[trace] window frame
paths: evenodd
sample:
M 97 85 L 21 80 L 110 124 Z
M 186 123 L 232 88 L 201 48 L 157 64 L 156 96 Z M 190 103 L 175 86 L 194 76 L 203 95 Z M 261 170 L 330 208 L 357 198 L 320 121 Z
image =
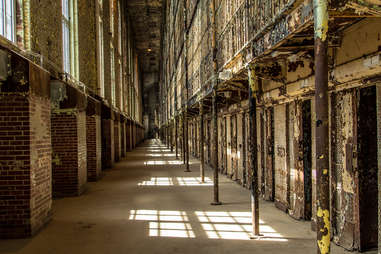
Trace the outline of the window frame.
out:
M 16 0 L 0 0 L 0 8 L 2 8 L 3 12 L 0 11 L 0 18 L 2 21 L 2 26 L 0 26 L 0 35 L 10 41 L 14 43 L 16 43 L 16 31 L 17 33 L 16 26 L 16 7 L 17 3 Z M 12 6 L 10 11 L 11 11 L 11 29 L 11 34 L 12 35 L 8 36 L 8 24 L 7 13 L 8 15 L 7 8 L 7 3 L 11 3 Z

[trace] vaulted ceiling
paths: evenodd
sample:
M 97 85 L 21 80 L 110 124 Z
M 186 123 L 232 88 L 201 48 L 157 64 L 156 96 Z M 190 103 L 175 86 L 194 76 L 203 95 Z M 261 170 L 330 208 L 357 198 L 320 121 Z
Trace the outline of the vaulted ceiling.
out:
M 136 46 L 139 55 L 141 70 L 145 73 L 158 73 L 159 71 L 161 33 L 162 13 L 162 6 L 163 0 L 127 0 L 127 5 L 130 18 L 135 36 Z

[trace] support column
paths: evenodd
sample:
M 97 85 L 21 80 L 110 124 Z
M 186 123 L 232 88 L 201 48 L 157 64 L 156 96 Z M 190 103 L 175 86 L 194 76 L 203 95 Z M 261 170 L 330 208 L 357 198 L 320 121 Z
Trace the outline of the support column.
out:
M 249 163 L 250 185 L 251 200 L 252 220 L 252 229 L 253 237 L 257 237 L 260 235 L 259 230 L 259 203 L 258 196 L 259 198 L 258 187 L 258 165 L 257 142 L 257 118 L 256 111 L 258 84 L 259 81 L 256 75 L 254 66 L 250 66 L 248 71 L 249 77 L 249 135 L 248 139 L 249 143 Z
M 51 128 L 51 101 L 50 96 L 49 73 L 43 70 L 19 56 L 1 49 L 0 64 L 5 67 L 12 56 L 12 63 L 18 63 L 12 69 L 12 73 L 19 74 L 8 78 L 2 85 L 0 93 L 0 171 L 0 238 L 22 238 L 32 236 L 48 223 L 52 214 L 52 183 Z M 29 81 L 28 77 L 35 77 Z
M 203 103 L 202 100 L 199 104 L 200 123 L 200 128 L 199 132 L 200 138 L 199 136 L 200 150 L 200 172 L 201 182 L 203 183 L 205 182 L 205 178 L 204 157 L 204 114 L 203 107 Z
M 325 254 L 330 253 L 330 199 L 329 195 L 330 191 L 329 180 L 329 137 L 328 114 L 328 45 L 327 41 L 328 31 L 328 4 L 327 0 L 314 0 L 315 44 L 315 83 L 316 137 L 316 157 L 317 185 L 317 238 L 318 254 Z
M 66 97 L 62 96 L 63 100 L 53 105 L 51 117 L 52 147 L 53 152 L 52 154 L 53 196 L 58 197 L 77 196 L 83 193 L 85 189 L 87 181 L 87 152 L 86 129 L 86 96 L 76 89 L 62 82 L 57 81 L 52 83 L 52 89 L 58 92 L 65 91 Z
M 175 120 L 175 147 L 176 159 L 178 159 L 178 119 L 176 115 Z
M 86 129 L 87 151 L 87 181 L 96 181 L 100 178 L 101 174 L 101 169 L 102 165 L 101 158 L 101 142 L 102 138 L 101 129 L 101 103 L 91 97 L 87 97 L 86 122 Z
M 216 34 L 216 28 L 217 30 L 216 21 L 216 11 L 215 0 L 211 0 L 211 17 L 212 37 L 213 61 L 213 70 L 215 77 L 213 85 L 212 107 L 213 135 L 212 133 L 213 147 L 212 145 L 215 154 L 213 158 L 214 160 L 214 200 L 212 205 L 219 205 L 223 204 L 219 201 L 219 185 L 218 178 L 219 174 L 218 169 L 218 121 L 217 94 L 218 78 L 217 57 Z
M 218 119 L 217 121 L 218 116 L 217 111 L 218 113 L 217 100 L 217 93 L 216 89 L 213 90 L 212 105 L 212 119 L 213 123 L 212 140 L 212 145 L 214 152 L 213 160 L 214 174 L 214 199 L 212 205 L 219 205 L 223 204 L 219 201 L 219 185 L 218 158 Z
M 185 166 L 186 162 L 186 158 L 185 145 L 185 121 L 184 117 L 185 113 L 183 111 L 182 116 L 182 151 L 183 163 Z
M 377 84 L 377 119 L 378 139 L 378 198 L 378 234 L 378 253 L 381 254 L 381 197 L 381 147 L 381 84 Z
M 185 152 L 185 168 L 186 166 L 185 172 L 191 172 L 189 166 L 189 147 L 188 126 L 188 113 L 187 106 L 184 113 L 184 124 L 185 128 L 184 132 L 185 134 L 184 138 Z
M 170 131 L 170 143 L 171 153 L 173 153 L 173 130 L 172 121 L 169 129 Z

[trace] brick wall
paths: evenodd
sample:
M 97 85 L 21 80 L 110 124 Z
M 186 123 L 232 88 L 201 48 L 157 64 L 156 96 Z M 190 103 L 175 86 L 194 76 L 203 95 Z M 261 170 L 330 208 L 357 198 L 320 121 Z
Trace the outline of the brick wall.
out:
M 69 196 L 80 195 L 84 187 L 84 182 L 86 171 L 86 128 L 84 112 L 79 112 L 74 109 L 68 109 L 60 111 L 56 110 L 52 112 L 52 130 L 53 164 L 53 195 L 57 197 L 62 196 Z
M 50 111 L 50 102 L 47 100 L 44 101 L 24 94 L 10 93 L 0 95 L 0 238 L 12 238 L 29 236 L 37 231 L 49 218 L 51 209 L 50 160 L 50 132 L 49 134 L 50 121 L 49 117 Z M 35 129 L 37 120 L 40 128 Z
M 96 181 L 100 177 L 101 169 L 101 127 L 100 116 L 94 115 L 92 116 L 87 116 L 86 122 L 87 130 L 86 136 L 87 142 L 87 171 L 88 181 Z

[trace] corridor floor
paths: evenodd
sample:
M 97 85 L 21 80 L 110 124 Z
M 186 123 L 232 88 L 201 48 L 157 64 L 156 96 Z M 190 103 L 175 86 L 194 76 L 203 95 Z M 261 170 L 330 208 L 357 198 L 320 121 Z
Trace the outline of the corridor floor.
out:
M 80 197 L 55 200 L 53 204 L 53 217 L 49 225 L 33 238 L 17 240 L 0 240 L 0 253 L 46 254 L 84 254 L 111 253 L 115 254 L 160 253 L 166 254 L 197 253 L 289 253 L 298 254 L 315 253 L 315 233 L 310 230 L 310 223 L 296 221 L 274 207 L 273 203 L 260 201 L 262 239 L 258 240 L 249 240 L 251 218 L 250 213 L 249 192 L 225 177 L 220 175 L 220 195 L 223 206 L 211 206 L 212 196 L 212 170 L 206 170 L 207 180 L 206 184 L 201 184 L 198 177 L 199 171 L 199 164 L 197 160 L 191 160 L 191 173 L 185 173 L 183 163 L 156 140 L 150 140 L 128 154 L 126 159 L 116 164 L 114 168 L 105 172 L 105 176 L 98 182 L 88 184 L 88 190 Z

